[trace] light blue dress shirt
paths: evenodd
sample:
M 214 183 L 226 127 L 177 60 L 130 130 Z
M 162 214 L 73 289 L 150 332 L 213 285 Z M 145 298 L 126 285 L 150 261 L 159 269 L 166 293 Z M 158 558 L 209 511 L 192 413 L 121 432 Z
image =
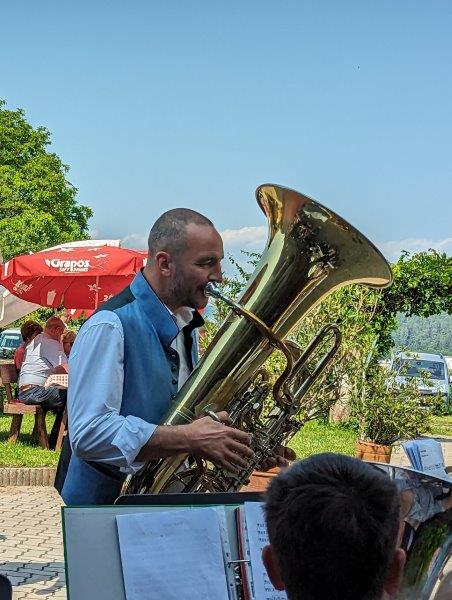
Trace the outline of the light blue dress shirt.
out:
M 124 348 L 124 336 L 122 324 L 117 314 L 111 311 L 100 311 L 91 317 L 81 330 L 70 354 L 69 365 L 68 411 L 69 416 L 71 444 L 78 457 L 120 466 L 124 472 L 134 472 L 142 466 L 142 462 L 135 462 L 136 456 L 154 432 L 157 426 L 132 415 L 124 416 L 120 414 L 123 391 L 124 370 L 123 366 Z

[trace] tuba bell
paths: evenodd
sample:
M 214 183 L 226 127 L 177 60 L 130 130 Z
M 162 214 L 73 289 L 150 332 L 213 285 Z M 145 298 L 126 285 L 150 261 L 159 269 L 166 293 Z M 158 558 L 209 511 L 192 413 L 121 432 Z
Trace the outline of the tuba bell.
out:
M 266 247 L 239 301 L 235 302 L 225 296 L 213 285 L 208 285 L 207 294 L 224 300 L 230 307 L 231 311 L 194 371 L 179 392 L 172 409 L 164 421 L 164 425 L 182 425 L 207 414 L 215 418 L 215 413 L 223 410 L 229 413 L 233 426 L 252 433 L 254 456 L 247 468 L 236 474 L 229 473 L 210 463 L 182 455 L 150 462 L 137 473 L 126 479 L 122 493 L 209 492 L 236 491 L 248 482 L 250 475 L 262 461 L 299 429 L 300 425 L 294 418 L 307 391 L 332 359 L 340 344 L 340 331 L 335 324 L 326 325 L 303 351 L 286 340 L 310 311 L 335 290 L 352 283 L 365 284 L 375 288 L 387 287 L 392 281 L 391 268 L 376 247 L 356 229 L 335 213 L 312 199 L 296 191 L 273 184 L 259 186 L 256 192 L 257 201 L 268 220 L 269 232 Z M 272 387 L 262 370 L 262 365 L 276 347 L 284 353 L 287 367 Z M 319 347 L 325 345 L 331 347 L 311 372 L 306 368 L 307 362 Z M 272 398 L 273 407 L 268 411 L 268 397 Z

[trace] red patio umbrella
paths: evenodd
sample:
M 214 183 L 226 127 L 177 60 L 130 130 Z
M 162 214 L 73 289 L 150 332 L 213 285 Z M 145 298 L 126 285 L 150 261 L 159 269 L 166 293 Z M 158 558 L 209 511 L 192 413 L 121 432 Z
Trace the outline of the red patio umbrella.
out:
M 2 265 L 0 283 L 13 294 L 27 301 L 54 308 L 60 307 L 92 310 L 122 290 L 130 283 L 134 276 L 146 263 L 146 252 L 105 245 L 103 246 L 71 247 L 63 247 L 16 257 Z

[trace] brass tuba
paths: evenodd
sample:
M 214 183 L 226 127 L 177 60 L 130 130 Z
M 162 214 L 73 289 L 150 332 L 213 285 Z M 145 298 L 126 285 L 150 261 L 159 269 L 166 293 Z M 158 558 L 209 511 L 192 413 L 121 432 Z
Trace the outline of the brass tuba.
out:
M 225 300 L 232 309 L 202 359 L 180 391 L 173 407 L 163 423 L 167 425 L 186 424 L 203 415 L 225 410 L 230 414 L 232 425 L 252 433 L 254 456 L 247 468 L 237 475 L 225 471 L 208 462 L 191 459 L 184 455 L 154 461 L 126 480 L 122 493 L 144 493 L 234 491 L 246 484 L 252 471 L 284 441 L 299 429 L 300 425 L 294 419 L 303 397 L 333 357 L 340 344 L 340 330 L 333 324 L 325 326 L 303 352 L 284 339 L 300 324 L 305 315 L 336 289 L 348 284 L 359 283 L 378 288 L 386 287 L 392 280 L 391 270 L 383 256 L 369 240 L 337 214 L 301 193 L 277 185 L 267 184 L 259 187 L 256 192 L 257 202 L 268 219 L 269 233 L 266 248 L 238 303 L 226 298 L 211 284 L 206 291 L 209 295 Z M 272 389 L 261 367 L 276 347 L 283 352 L 287 362 L 285 370 Z M 331 346 L 312 371 L 306 368 L 308 360 L 319 346 Z M 273 409 L 263 411 L 263 404 L 271 392 L 274 400 Z

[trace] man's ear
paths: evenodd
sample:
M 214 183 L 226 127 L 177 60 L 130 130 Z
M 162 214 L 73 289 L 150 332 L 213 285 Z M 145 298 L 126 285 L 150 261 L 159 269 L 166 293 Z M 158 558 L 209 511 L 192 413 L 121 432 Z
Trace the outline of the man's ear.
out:
M 169 277 L 173 273 L 174 265 L 172 258 L 170 254 L 164 251 L 160 251 L 155 254 L 154 260 L 158 271 L 163 277 Z
M 388 594 L 389 598 L 393 598 L 399 589 L 402 580 L 406 559 L 406 554 L 404 550 L 398 547 L 395 551 L 389 564 L 387 575 L 383 587 L 384 591 Z
M 284 583 L 282 582 L 274 555 L 271 545 L 268 545 L 263 548 L 262 553 L 262 560 L 267 572 L 271 582 L 276 590 L 280 590 L 281 591 L 285 589 Z

